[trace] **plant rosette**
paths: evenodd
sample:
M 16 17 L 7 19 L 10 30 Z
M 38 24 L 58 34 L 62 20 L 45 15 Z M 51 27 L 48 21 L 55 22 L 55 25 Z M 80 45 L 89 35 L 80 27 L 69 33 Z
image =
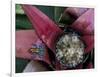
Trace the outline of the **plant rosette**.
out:
M 92 34 L 93 29 L 89 26 L 93 25 L 93 22 L 91 19 L 92 23 L 92 24 L 85 24 L 85 29 L 81 26 L 84 26 L 76 23 L 79 21 L 80 21 L 81 17 L 87 17 L 83 14 L 72 24 L 70 28 L 74 30 L 75 31 L 71 33 L 69 32 L 66 33 L 58 27 L 58 25 L 42 12 L 34 6 L 28 5 L 22 5 L 22 7 L 25 13 L 29 19 L 32 24 L 32 25 L 34 28 L 38 36 L 38 38 L 40 38 L 43 43 L 51 50 L 46 52 L 53 52 L 51 56 L 54 55 L 54 59 L 52 63 L 52 60 L 46 59 L 46 57 L 42 57 L 45 62 L 49 62 L 49 64 L 50 66 L 54 66 L 54 69 L 57 70 L 65 69 L 70 68 L 83 68 L 83 61 L 84 63 L 86 59 L 84 55 L 85 54 L 91 52 L 91 51 L 93 48 L 94 41 L 93 37 L 94 37 Z M 36 48 L 32 47 L 31 51 L 32 49 L 32 51 L 36 50 L 35 51 L 39 50 L 40 51 L 41 46 L 40 46 Z M 75 33 L 76 30 L 79 34 L 80 32 L 84 35 L 80 35 L 80 36 Z M 89 12 L 89 10 L 84 13 L 91 13 L 91 8 Z M 48 54 L 44 54 L 44 56 L 46 55 L 50 55 Z M 89 22 L 88 17 L 87 15 L 88 20 L 87 18 L 88 22 Z M 45 48 L 43 47 L 42 47 L 43 49 Z M 40 52 L 39 55 L 41 55 Z

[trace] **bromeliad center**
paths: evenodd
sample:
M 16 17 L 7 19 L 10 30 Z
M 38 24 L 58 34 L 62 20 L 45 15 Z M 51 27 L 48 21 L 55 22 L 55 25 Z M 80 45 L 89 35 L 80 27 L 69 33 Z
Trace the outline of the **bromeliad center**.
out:
M 62 36 L 61 37 L 58 41 L 56 45 L 56 56 L 58 60 L 59 60 L 62 65 L 67 67 L 70 68 L 74 67 L 81 63 L 83 60 L 84 48 L 84 44 L 83 43 L 79 38 L 79 36 L 74 33 L 68 33 L 70 34 L 65 34 Z

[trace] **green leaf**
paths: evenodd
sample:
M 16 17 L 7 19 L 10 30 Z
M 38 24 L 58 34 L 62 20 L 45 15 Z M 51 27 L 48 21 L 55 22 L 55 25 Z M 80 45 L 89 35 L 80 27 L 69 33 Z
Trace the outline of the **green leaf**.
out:
M 58 22 L 59 22 L 60 19 L 62 14 L 63 14 L 65 8 L 63 7 L 57 7 L 53 8 L 55 9 L 54 15 L 55 17 L 55 21 Z
M 29 64 L 29 61 L 27 60 L 22 59 L 18 58 L 16 58 L 16 66 L 15 64 L 16 68 L 15 72 L 17 73 L 19 73 L 23 72 L 24 69 L 28 62 Z
M 24 14 L 24 13 L 23 9 L 22 9 L 20 4 L 16 4 L 15 7 L 16 5 L 16 14 Z
M 17 31 L 19 29 L 32 29 L 32 25 L 28 19 L 26 15 L 22 15 L 18 14 L 16 16 L 16 27 Z
M 39 9 L 49 17 L 53 20 L 54 20 L 54 9 L 55 11 L 54 6 L 43 6 L 37 5 L 39 6 L 35 6 Z

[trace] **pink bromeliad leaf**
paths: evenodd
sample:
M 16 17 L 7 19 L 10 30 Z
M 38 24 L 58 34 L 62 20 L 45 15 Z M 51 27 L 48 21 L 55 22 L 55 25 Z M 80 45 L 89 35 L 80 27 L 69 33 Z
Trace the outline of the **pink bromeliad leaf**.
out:
M 68 7 L 70 8 L 66 8 L 64 12 L 64 14 L 68 13 L 72 15 L 73 16 L 77 17 L 77 18 L 83 14 L 89 9 L 87 8 L 81 8 L 77 7 L 73 8 L 74 7 Z
M 66 8 L 61 16 L 61 18 L 59 20 L 60 23 L 67 24 L 66 26 L 68 26 L 72 24 L 78 17 L 85 13 L 88 9 L 89 8 L 85 8 L 73 7 L 70 7 Z
M 30 55 L 30 47 L 31 49 L 33 44 L 38 45 L 38 44 L 43 45 L 43 43 L 38 37 L 35 31 L 33 30 L 18 30 L 20 31 L 16 31 L 16 57 L 17 57 L 25 59 L 34 60 L 43 61 L 49 64 L 51 64 L 47 50 L 47 48 L 45 45 L 44 49 L 43 53 L 44 51 L 44 53 L 42 57 L 41 58 L 39 54 L 33 55 L 32 54 L 32 53 Z M 37 52 L 32 52 L 34 53 L 35 53 Z
M 42 39 L 45 44 L 54 52 L 55 52 L 55 44 L 56 40 L 63 32 L 51 19 L 38 9 L 34 6 L 28 5 L 22 5 L 24 11 L 28 17 L 30 21 L 35 29 L 36 33 L 37 33 L 40 39 Z
M 71 28 L 75 29 L 76 30 L 82 34 L 86 35 L 91 34 L 95 33 L 94 32 L 94 10 L 92 9 L 90 9 L 87 11 L 78 18 L 71 26 Z
M 90 51 L 93 49 L 94 45 L 94 36 L 92 35 L 84 35 L 86 36 L 82 36 L 81 39 L 82 40 L 83 40 L 86 46 L 85 50 L 85 54 L 86 53 L 92 52 Z

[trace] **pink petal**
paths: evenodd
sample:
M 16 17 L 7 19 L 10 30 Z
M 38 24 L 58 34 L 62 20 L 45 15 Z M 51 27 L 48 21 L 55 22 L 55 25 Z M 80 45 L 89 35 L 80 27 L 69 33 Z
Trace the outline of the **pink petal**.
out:
M 74 7 L 70 7 L 65 9 L 64 13 L 68 13 L 76 17 L 79 17 L 80 16 L 88 10 L 88 8 L 84 8 Z
M 90 34 L 94 34 L 94 10 L 93 9 L 89 9 L 89 10 L 79 17 L 71 26 L 71 27 L 82 34 L 86 35 Z
M 36 60 L 43 61 L 49 64 L 51 63 L 49 57 L 46 47 L 45 46 L 45 51 L 43 52 L 45 52 L 43 57 L 41 58 L 40 59 L 40 55 L 32 55 L 29 51 L 30 48 L 32 48 L 32 44 L 39 44 L 39 41 L 42 42 L 38 37 L 35 32 L 34 30 L 18 30 L 20 31 L 16 31 L 16 57 L 25 59 Z
M 94 36 L 92 35 L 85 35 L 87 36 L 82 36 L 81 39 L 81 41 L 82 39 L 85 44 L 86 48 L 85 49 L 85 53 L 87 53 L 91 52 L 91 51 L 94 47 Z
M 53 51 L 55 52 L 55 44 L 56 40 L 59 36 L 60 35 L 64 32 L 58 27 L 57 26 L 51 19 L 38 9 L 36 7 L 29 5 L 22 5 L 23 8 L 30 21 L 35 29 L 35 30 L 40 38 L 41 39 L 42 39 L 45 44 Z

